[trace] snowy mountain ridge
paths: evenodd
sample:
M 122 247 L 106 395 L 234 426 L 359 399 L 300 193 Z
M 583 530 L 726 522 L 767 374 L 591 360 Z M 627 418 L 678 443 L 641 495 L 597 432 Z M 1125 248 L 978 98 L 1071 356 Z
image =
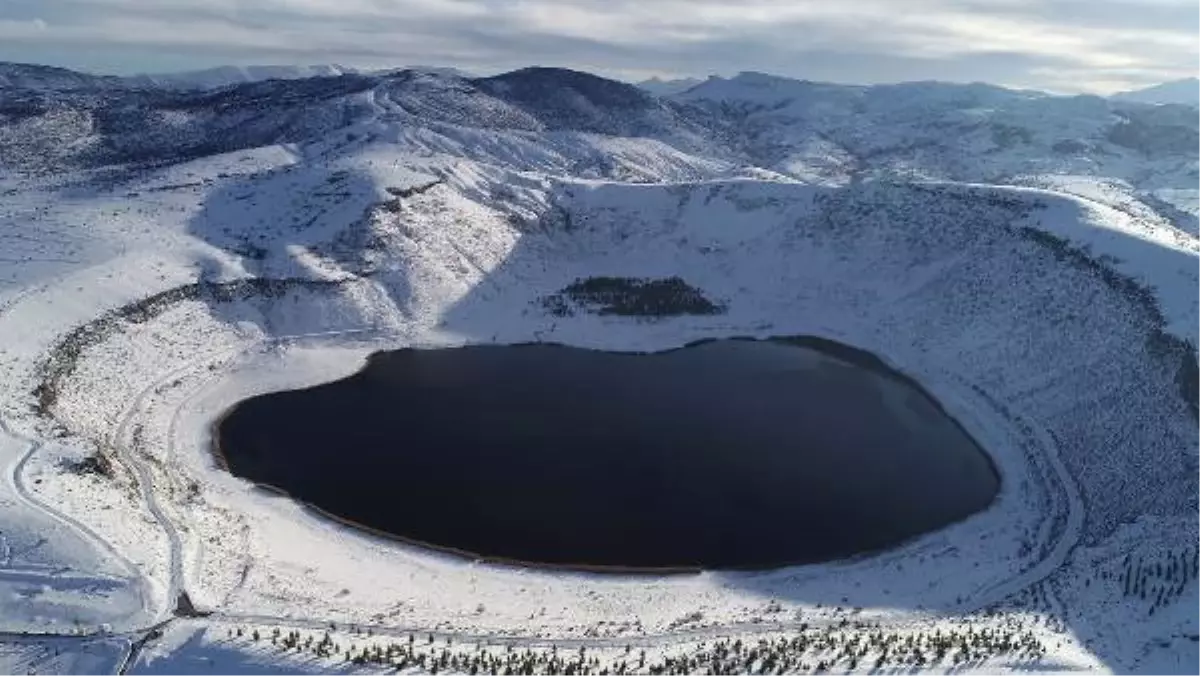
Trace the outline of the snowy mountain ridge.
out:
M 561 69 L 533 68 L 477 80 L 438 72 L 412 70 L 382 75 L 345 75 L 242 83 L 204 92 L 123 87 L 121 80 L 9 66 L 0 138 L 0 162 L 10 167 L 94 166 L 164 161 L 309 137 L 379 117 L 378 102 L 389 101 L 388 115 L 414 114 L 415 119 L 477 128 L 600 134 L 653 139 L 693 155 L 767 170 L 809 181 L 841 183 L 857 178 L 902 175 L 984 182 L 1011 182 L 1024 175 L 1057 174 L 1090 175 L 1123 180 L 1142 192 L 1189 188 L 1198 178 L 1196 148 L 1200 133 L 1194 112 L 1190 108 L 1113 102 L 1095 96 L 1057 97 L 978 84 L 913 83 L 867 87 L 818 84 L 746 72 L 732 79 L 712 78 L 682 93 L 660 98 L 631 85 Z
M 1167 82 L 1137 90 L 1123 92 L 1113 95 L 1114 99 L 1134 102 L 1156 104 L 1180 104 L 1194 106 L 1200 106 L 1200 79 L 1193 77 Z
M 636 83 L 637 86 L 657 96 L 665 96 L 680 93 L 697 85 L 704 81 L 698 78 L 691 78 L 665 79 L 653 77 Z
M 361 74 L 360 69 L 334 64 L 322 65 L 294 66 L 221 66 L 200 70 L 176 72 L 140 74 L 121 79 L 133 87 L 159 87 L 177 89 L 207 90 L 238 84 L 275 79 L 288 80 L 315 77 L 334 77 L 346 74 Z
M 243 84 L 268 80 L 293 80 L 317 77 L 336 77 L 342 75 L 382 75 L 408 70 L 439 73 L 445 75 L 459 77 L 470 77 L 466 72 L 454 68 L 414 66 L 405 68 L 365 69 L 335 64 L 315 64 L 306 66 L 284 65 L 265 65 L 221 66 L 200 70 L 141 74 L 120 78 L 125 83 L 134 87 L 158 87 L 182 90 L 211 90 L 238 84 Z
M 66 90 L 80 88 L 120 87 L 123 83 L 122 79 L 114 76 L 98 76 L 79 72 L 59 67 L 20 63 L 0 62 L 0 87 L 22 89 Z

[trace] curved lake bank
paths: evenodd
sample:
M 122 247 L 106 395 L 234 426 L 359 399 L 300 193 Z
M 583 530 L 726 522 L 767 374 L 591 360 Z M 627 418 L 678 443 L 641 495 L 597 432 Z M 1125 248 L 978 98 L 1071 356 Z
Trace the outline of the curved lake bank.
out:
M 880 549 L 959 520 L 991 504 L 1000 482 L 987 454 L 917 386 L 868 353 L 817 338 L 780 338 L 767 340 L 716 339 L 653 354 L 607 352 L 549 344 L 491 345 L 375 353 L 361 371 L 345 379 L 307 389 L 261 395 L 240 403 L 218 422 L 214 436 L 231 473 L 281 490 L 341 520 L 397 537 L 484 558 L 598 569 L 761 568 L 829 560 Z

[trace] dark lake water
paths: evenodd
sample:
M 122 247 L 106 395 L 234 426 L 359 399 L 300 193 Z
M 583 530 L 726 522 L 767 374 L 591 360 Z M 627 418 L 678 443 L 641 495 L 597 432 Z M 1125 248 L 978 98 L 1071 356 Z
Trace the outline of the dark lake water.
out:
M 546 344 L 380 352 L 352 377 L 316 387 L 259 396 L 237 404 L 217 426 L 220 449 L 232 474 L 276 487 L 337 517 L 407 539 L 486 557 L 571 566 L 757 568 L 829 560 L 886 547 L 966 517 L 990 504 L 1000 485 L 991 462 L 966 433 L 924 393 L 865 353 L 812 339 L 714 340 L 655 354 L 614 353 Z

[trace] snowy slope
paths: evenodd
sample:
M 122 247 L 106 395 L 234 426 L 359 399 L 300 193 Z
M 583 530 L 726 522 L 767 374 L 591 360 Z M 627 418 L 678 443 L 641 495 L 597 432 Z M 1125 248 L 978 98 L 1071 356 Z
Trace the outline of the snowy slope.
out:
M 255 82 L 202 93 L 136 88 L 81 88 L 71 77 L 5 85 L 4 92 L 27 107 L 0 115 L 0 382 L 0 459 L 9 477 L 0 491 L 0 606 L 10 644 L 0 668 L 100 669 L 113 663 L 148 671 L 212 668 L 344 669 L 347 663 L 266 641 L 277 628 L 347 645 L 436 634 L 436 643 L 507 645 L 548 659 L 552 647 L 586 648 L 614 666 L 634 643 L 656 659 L 712 660 L 714 640 L 797 640 L 817 630 L 830 642 L 987 629 L 1029 634 L 1046 652 L 947 655 L 926 671 L 1179 668 L 1195 661 L 1196 450 L 1197 238 L 1193 224 L 1196 152 L 1162 141 L 1194 133 L 1194 122 L 1167 109 L 969 86 L 922 83 L 870 88 L 815 84 L 744 73 L 667 99 L 573 70 L 529 69 L 481 80 L 425 71 Z M 355 371 L 371 351 L 388 347 L 545 340 L 622 350 L 663 349 L 706 336 L 815 334 L 867 349 L 925 385 L 992 455 L 1005 480 L 994 508 L 890 552 L 851 561 L 757 573 L 715 573 L 667 578 L 572 575 L 479 565 L 361 536 L 216 469 L 208 449 L 210 423 L 230 405 L 251 394 L 326 381 Z M 547 313 L 539 298 L 587 275 L 680 276 L 729 307 L 724 315 L 655 320 Z M 846 654 L 806 647 L 796 663 L 852 669 Z M 72 657 L 54 662 L 29 632 L 52 632 Z M 96 453 L 112 461 L 110 476 L 66 470 Z M 169 620 L 181 591 L 209 618 Z M 1065 138 L 1087 139 L 1084 148 L 1056 154 L 1052 146 Z M 869 671 L 881 652 L 875 646 L 852 670 Z

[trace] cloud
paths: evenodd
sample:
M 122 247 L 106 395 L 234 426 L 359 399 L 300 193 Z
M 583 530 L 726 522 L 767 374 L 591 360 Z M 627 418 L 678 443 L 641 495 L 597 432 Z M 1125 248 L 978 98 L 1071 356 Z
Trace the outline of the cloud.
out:
M 621 77 L 732 74 L 745 69 L 813 79 L 870 82 L 922 79 L 976 80 L 1065 91 L 1111 91 L 1195 74 L 1200 51 L 1196 41 L 1200 14 L 1194 0 L 862 0 L 749 0 L 739 3 L 710 0 L 410 0 L 6 0 L 0 7 L 0 59 L 27 60 L 26 53 L 66 66 L 95 70 L 138 71 L 235 63 L 340 63 L 370 67 L 421 64 L 456 66 L 482 73 L 534 64 L 570 66 Z

